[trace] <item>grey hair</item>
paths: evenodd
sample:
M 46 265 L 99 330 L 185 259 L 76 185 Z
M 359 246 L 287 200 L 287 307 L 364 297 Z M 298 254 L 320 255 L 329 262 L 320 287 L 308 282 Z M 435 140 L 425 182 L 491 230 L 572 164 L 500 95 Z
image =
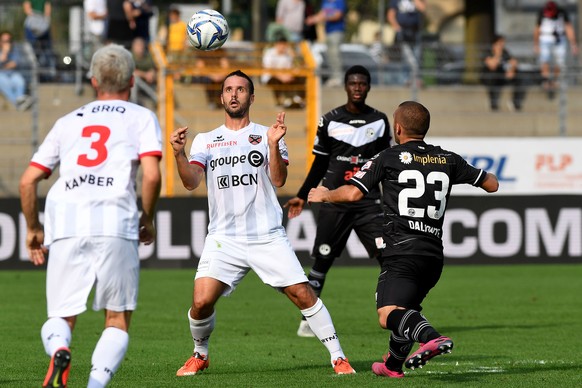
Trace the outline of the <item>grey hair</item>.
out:
M 108 93 L 116 93 L 128 90 L 131 86 L 130 82 L 135 68 L 135 64 L 131 53 L 121 45 L 115 44 L 108 44 L 95 52 L 92 58 L 90 69 L 91 76 L 95 78 L 97 82 L 100 91 Z

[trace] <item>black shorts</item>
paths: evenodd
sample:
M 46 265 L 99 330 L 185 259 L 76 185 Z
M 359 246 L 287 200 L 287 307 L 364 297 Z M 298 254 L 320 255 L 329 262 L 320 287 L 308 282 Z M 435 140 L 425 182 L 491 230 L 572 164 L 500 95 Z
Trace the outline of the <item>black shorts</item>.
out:
M 372 202 L 369 206 L 359 207 L 352 209 L 343 209 L 327 204 L 323 204 L 320 209 L 318 217 L 316 237 L 312 253 L 312 257 L 320 259 L 334 259 L 340 256 L 353 229 L 354 230 L 365 248 L 370 258 L 376 258 L 379 254 L 379 250 L 377 246 L 377 239 L 382 238 L 383 212 L 381 206 Z
M 428 293 L 437 283 L 440 278 L 443 267 L 443 260 L 434 257 L 422 256 L 399 256 L 395 257 L 383 258 L 383 260 L 376 290 L 376 300 L 377 308 L 394 305 L 419 311 L 422 310 L 421 304 Z

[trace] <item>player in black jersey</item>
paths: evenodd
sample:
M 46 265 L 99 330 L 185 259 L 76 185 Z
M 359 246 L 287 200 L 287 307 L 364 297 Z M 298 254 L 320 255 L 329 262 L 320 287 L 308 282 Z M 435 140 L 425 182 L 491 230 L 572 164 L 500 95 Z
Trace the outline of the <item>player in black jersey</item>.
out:
M 486 192 L 495 192 L 498 188 L 498 181 L 495 175 L 473 167 L 457 154 L 423 142 L 429 128 L 430 114 L 424 106 L 416 102 L 408 101 L 401 103 L 393 115 L 394 135 L 397 145 L 380 153 L 365 165 L 350 180 L 351 185 L 345 185 L 333 191 L 323 186 L 311 190 L 308 196 L 308 202 L 343 202 L 358 201 L 382 183 L 385 218 L 382 236 L 386 245 L 382 252 L 382 267 L 378 281 L 376 298 L 380 327 L 391 330 L 389 353 L 383 362 L 374 363 L 371 368 L 376 375 L 392 377 L 403 377 L 402 364 L 411 369 L 422 366 L 433 357 L 451 351 L 453 347 L 453 340 L 438 333 L 420 312 L 422 302 L 431 288 L 435 286 L 441 275 L 443 263 L 442 228 L 446 208 L 452 186 L 464 183 L 483 188 Z M 420 343 L 419 349 L 408 357 L 414 341 Z
M 335 189 L 344 185 L 367 162 L 375 155 L 390 146 L 391 132 L 387 115 L 365 104 L 371 85 L 370 73 L 365 67 L 357 65 L 350 68 L 345 73 L 344 82 L 348 100 L 346 104 L 336 108 L 325 114 L 320 120 L 313 150 L 315 158 L 307 177 L 298 194 L 284 205 L 288 210 L 289 219 L 298 216 L 304 207 L 310 189 L 314 188 L 323 180 L 322 184 L 329 189 Z M 317 295 L 321 294 L 326 276 L 334 261 L 342 252 L 353 229 L 356 232 L 371 258 L 379 258 L 379 250 L 377 244 L 381 237 L 382 212 L 380 191 L 378 185 L 371 190 L 367 197 L 358 203 L 348 204 L 325 204 L 321 206 L 318 218 L 317 229 L 312 256 L 315 260 L 308 278 Z M 314 336 L 306 321 L 302 320 L 297 333 L 300 336 L 309 337 Z

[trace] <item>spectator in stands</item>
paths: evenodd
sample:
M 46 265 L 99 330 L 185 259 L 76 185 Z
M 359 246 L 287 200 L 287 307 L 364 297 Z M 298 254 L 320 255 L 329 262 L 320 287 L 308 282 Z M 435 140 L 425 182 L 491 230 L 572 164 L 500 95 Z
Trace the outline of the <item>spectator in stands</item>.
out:
M 422 15 L 426 9 L 426 4 L 425 0 L 390 0 L 390 4 L 387 13 L 387 19 L 395 33 L 395 44 L 405 43 L 413 47 L 420 43 L 420 34 L 422 30 Z
M 370 45 L 369 50 L 370 54 L 374 59 L 376 63 L 380 64 L 384 64 L 388 62 L 388 58 L 386 53 L 384 49 L 384 45 L 382 39 L 382 34 L 379 29 L 374 35 L 374 41 Z
M 325 22 L 325 27 L 328 63 L 331 69 L 331 77 L 327 80 L 325 85 L 329 87 L 336 87 L 343 86 L 343 67 L 340 48 L 341 43 L 343 43 L 346 28 L 345 21 L 345 16 L 347 12 L 346 0 L 323 0 L 320 11 L 306 19 L 307 26 Z
M 568 47 L 568 41 L 570 44 L 570 50 L 573 55 L 578 55 L 578 50 L 575 32 L 569 17 L 565 10 L 560 7 L 553 1 L 548 1 L 538 15 L 537 22 L 534 32 L 534 50 L 539 56 L 539 62 L 541 67 L 542 85 L 550 99 L 554 98 L 557 82 L 561 69 L 565 67 Z M 551 68 L 553 64 L 553 75 Z
M 262 83 L 270 85 L 272 87 L 277 105 L 286 108 L 300 108 L 304 107 L 304 97 L 303 86 L 305 82 L 304 78 L 294 76 L 293 70 L 295 59 L 295 53 L 294 49 L 289 43 L 285 37 L 281 35 L 277 39 L 273 46 L 265 50 L 262 60 L 263 67 L 266 69 L 289 69 L 284 73 L 273 73 L 275 74 L 266 73 L 261 76 Z
M 104 41 L 105 35 L 107 15 L 107 7 L 106 0 L 84 0 L 84 10 L 87 22 L 88 40 L 87 51 L 85 57 L 90 58 L 94 52 L 102 46 Z
M 152 57 L 147 47 L 146 41 L 141 37 L 135 37 L 132 43 L 131 51 L 135 64 L 134 76 L 135 80 L 134 91 L 131 93 L 137 93 L 135 100 L 139 105 L 146 106 L 146 98 L 151 95 L 155 94 L 155 90 L 157 70 Z
M 387 13 L 387 19 L 395 33 L 394 45 L 402 57 L 409 66 L 409 68 L 418 68 L 420 65 L 422 48 L 421 47 L 421 38 L 423 15 L 426 9 L 426 0 L 390 0 L 390 4 Z M 407 70 L 404 75 L 406 82 L 411 83 L 409 72 Z
M 26 83 L 25 79 L 18 69 L 21 64 L 21 59 L 18 52 L 14 47 L 11 33 L 7 31 L 0 32 L 0 91 L 13 106 L 19 110 L 26 110 L 31 106 L 33 99 L 25 94 L 26 87 Z
M 132 15 L 135 20 L 136 26 L 134 33 L 134 37 L 140 37 L 145 40 L 146 44 L 150 42 L 150 20 L 153 15 L 153 4 L 152 0 L 131 0 L 132 8 Z
M 184 57 L 187 39 L 187 25 L 181 18 L 181 12 L 178 6 L 170 5 L 167 24 L 161 26 L 157 36 L 164 46 L 166 50 L 167 57 L 170 62 L 180 61 Z M 174 79 L 178 82 L 181 78 L 181 72 L 174 72 Z
M 299 42 L 302 38 L 305 19 L 305 0 L 278 0 L 276 8 L 276 22 L 284 27 L 285 27 L 292 42 Z
M 135 64 L 134 76 L 138 77 L 151 86 L 156 84 L 156 68 L 152 57 L 147 48 L 146 41 L 140 37 L 135 37 L 132 43 L 131 51 Z
M 26 40 L 32 45 L 40 67 L 41 79 L 49 81 L 53 79 L 56 75 L 56 60 L 52 48 L 50 26 L 52 10 L 51 0 L 23 0 L 23 9 L 26 16 L 24 27 Z
M 314 42 L 317 41 L 317 29 L 315 25 L 311 24 L 311 25 L 307 24 L 308 18 L 316 13 L 316 10 L 311 0 L 304 0 L 305 6 L 304 18 L 303 33 L 303 39 L 304 39 L 310 42 Z
M 187 25 L 181 18 L 181 10 L 176 6 L 170 6 L 167 25 L 162 26 L 159 32 L 159 36 L 164 45 L 169 56 L 176 55 L 181 55 L 185 49 L 187 38 Z
M 166 24 L 162 25 L 158 33 L 158 38 L 166 50 L 168 61 L 173 62 L 179 61 L 184 57 L 186 46 L 186 42 L 188 38 L 186 22 L 183 22 L 179 6 L 171 5 L 168 14 L 168 20 Z M 174 80 L 179 81 L 182 77 L 181 72 L 174 72 Z
M 84 9 L 88 22 L 88 30 L 90 34 L 90 40 L 96 50 L 101 46 L 105 38 L 105 34 L 107 15 L 107 5 L 106 0 L 84 0 Z
M 133 39 L 134 32 L 136 28 L 136 22 L 132 12 L 132 3 L 128 0 L 107 0 L 107 8 L 108 12 L 106 42 L 111 43 L 115 43 L 120 44 L 129 50 Z
M 493 112 L 499 110 L 499 100 L 502 87 L 508 85 L 513 87 L 512 99 L 509 106 L 510 110 L 521 111 L 525 94 L 525 86 L 522 77 L 518 71 L 518 60 L 512 56 L 505 47 L 506 40 L 503 36 L 499 35 L 495 37 L 490 50 L 485 56 L 481 79 L 488 91 L 490 107 Z

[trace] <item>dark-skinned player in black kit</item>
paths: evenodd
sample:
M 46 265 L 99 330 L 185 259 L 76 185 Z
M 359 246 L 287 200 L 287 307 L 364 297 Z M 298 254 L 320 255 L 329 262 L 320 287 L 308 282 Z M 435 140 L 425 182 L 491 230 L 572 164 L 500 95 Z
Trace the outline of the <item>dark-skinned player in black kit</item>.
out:
M 290 219 L 299 215 L 304 207 L 309 190 L 317 186 L 320 182 L 329 189 L 334 189 L 347 184 L 349 179 L 367 162 L 376 154 L 390 146 L 391 134 L 389 121 L 386 114 L 366 105 L 366 99 L 371 87 L 371 77 L 369 72 L 364 66 L 356 65 L 347 70 L 344 77 L 344 86 L 347 96 L 347 103 L 332 110 L 322 116 L 319 122 L 313 149 L 315 158 L 307 177 L 297 195 L 285 204 Z M 352 231 L 355 231 L 366 250 L 370 258 L 379 259 L 379 248 L 378 243 L 381 239 L 382 212 L 379 185 L 362 201 L 346 204 L 322 204 L 318 215 L 317 228 L 312 256 L 315 260 L 308 278 L 317 296 L 321 294 L 327 274 L 335 260 L 342 252 Z M 297 334 L 302 337 L 311 337 L 315 336 L 304 318 L 300 323 Z

